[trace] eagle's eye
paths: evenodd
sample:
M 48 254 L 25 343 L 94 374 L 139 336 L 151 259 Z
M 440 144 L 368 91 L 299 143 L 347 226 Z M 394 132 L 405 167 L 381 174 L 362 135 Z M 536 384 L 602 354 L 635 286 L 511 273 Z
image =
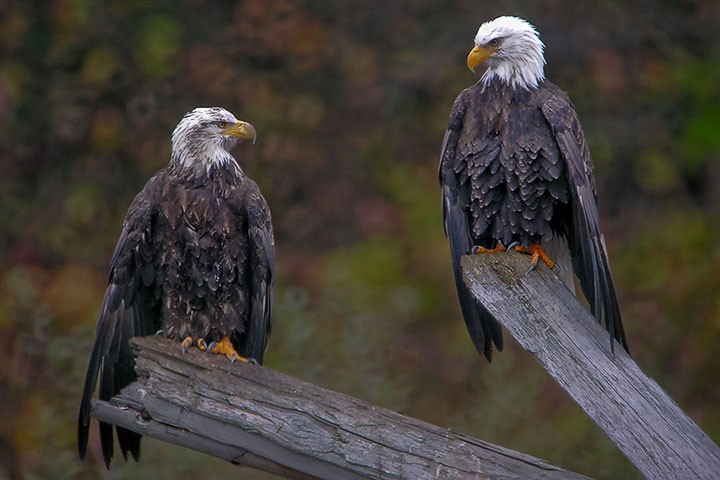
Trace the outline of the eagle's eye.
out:
M 493 39 L 489 42 L 492 47 L 498 47 L 500 43 L 500 40 L 496 38 L 494 39 Z
M 218 124 L 219 128 L 224 129 L 227 125 L 227 123 L 223 121 L 222 121 L 218 122 Z

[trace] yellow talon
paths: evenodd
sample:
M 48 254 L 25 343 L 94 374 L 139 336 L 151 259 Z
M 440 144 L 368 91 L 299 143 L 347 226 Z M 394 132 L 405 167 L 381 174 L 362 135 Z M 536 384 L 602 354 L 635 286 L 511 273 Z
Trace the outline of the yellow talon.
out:
M 502 244 L 498 243 L 494 248 L 490 249 L 480 246 L 474 246 L 472 252 L 473 254 L 488 253 L 494 253 L 503 252 L 507 249 Z
M 181 342 L 182 354 L 184 355 L 189 347 L 191 346 L 193 342 L 193 338 L 189 336 L 188 336 Z
M 233 346 L 232 342 L 228 336 L 224 336 L 220 341 L 212 345 L 210 352 L 214 354 L 221 354 L 226 356 L 233 363 L 237 361 L 248 363 L 248 359 L 239 355 Z
M 535 267 L 540 259 L 549 267 L 547 268 L 554 269 L 554 263 L 546 254 L 541 247 L 539 243 L 536 243 L 528 247 L 518 246 L 514 246 L 514 250 L 522 253 L 531 254 L 531 269 Z

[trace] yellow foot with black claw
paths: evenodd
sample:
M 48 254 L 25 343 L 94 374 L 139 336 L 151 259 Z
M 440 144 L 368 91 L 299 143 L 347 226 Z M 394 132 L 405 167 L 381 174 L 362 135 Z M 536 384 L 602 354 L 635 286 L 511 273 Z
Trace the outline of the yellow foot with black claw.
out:
M 208 350 L 208 347 L 204 339 L 203 338 L 199 338 L 196 343 L 196 344 L 198 348 L 199 349 L 204 352 Z
M 524 247 L 520 245 L 514 246 L 514 250 L 522 253 L 531 254 L 531 264 L 530 268 L 527 273 L 529 273 L 534 270 L 537 265 L 539 260 L 542 260 L 551 270 L 554 269 L 555 264 L 546 254 L 541 247 L 539 243 L 536 243 L 528 247 Z
M 219 342 L 212 342 L 209 347 L 209 351 L 214 354 L 221 354 L 226 356 L 234 364 L 237 360 L 248 364 L 249 360 L 248 359 L 239 355 L 233 346 L 232 342 L 228 336 L 224 336 Z
M 192 345 L 193 341 L 193 337 L 187 336 L 181 343 L 181 347 L 183 356 L 184 356 L 188 348 Z
M 476 255 L 482 253 L 494 253 L 503 252 L 507 249 L 500 243 L 498 243 L 495 248 L 490 249 L 480 246 L 474 246 L 472 250 L 472 253 Z

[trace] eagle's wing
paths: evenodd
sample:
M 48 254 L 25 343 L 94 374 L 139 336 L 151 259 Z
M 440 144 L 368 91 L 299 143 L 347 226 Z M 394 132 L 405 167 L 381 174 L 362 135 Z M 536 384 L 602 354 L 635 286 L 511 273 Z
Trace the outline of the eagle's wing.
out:
M 600 321 L 604 312 L 605 324 L 611 336 L 620 342 L 624 348 L 628 350 L 609 264 L 604 238 L 600 229 L 594 182 L 593 168 L 589 152 L 576 111 L 566 94 L 557 88 L 542 104 L 542 111 L 551 127 L 561 154 L 566 164 L 571 197 L 571 205 L 573 222 L 569 239 L 574 271 L 580 281 L 581 287 L 595 317 Z
M 248 220 L 250 297 L 249 322 L 247 332 L 246 355 L 261 364 L 271 330 L 273 315 L 272 309 L 273 305 L 274 261 L 274 242 L 270 211 L 266 201 L 253 181 L 247 180 L 250 184 L 247 192 L 246 201 Z
M 456 164 L 466 159 L 457 158 L 457 147 L 466 110 L 466 100 L 462 92 L 453 105 L 441 152 L 439 168 L 439 178 L 442 189 L 442 206 L 444 229 L 450 244 L 453 269 L 459 301 L 465 322 L 476 349 L 491 361 L 493 342 L 499 351 L 503 349 L 502 331 L 500 325 L 488 311 L 474 299 L 469 289 L 464 283 L 460 261 L 461 257 L 469 253 L 473 246 L 471 232 L 469 207 L 470 201 L 469 183 L 462 185 L 458 182 L 457 171 L 464 170 Z
M 84 458 L 87 448 L 90 420 L 90 403 L 99 375 L 99 399 L 108 400 L 135 379 L 133 355 L 128 342 L 130 338 L 154 333 L 159 327 L 156 322 L 157 316 L 152 307 L 150 287 L 155 279 L 155 271 L 152 262 L 152 202 L 157 176 L 152 178 L 130 205 L 110 266 L 109 282 L 102 304 L 95 342 L 88 366 L 78 420 L 78 448 L 80 457 Z M 141 435 L 117 426 L 119 444 L 125 458 L 128 451 L 138 460 Z M 109 466 L 113 453 L 112 425 L 100 421 L 100 434 L 104 463 Z

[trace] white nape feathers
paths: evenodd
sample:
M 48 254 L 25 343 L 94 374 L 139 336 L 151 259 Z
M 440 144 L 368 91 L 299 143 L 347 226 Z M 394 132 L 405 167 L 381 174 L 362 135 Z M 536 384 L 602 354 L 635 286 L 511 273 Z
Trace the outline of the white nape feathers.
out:
M 531 24 L 521 18 L 510 16 L 501 16 L 480 26 L 474 40 L 476 47 L 488 47 L 498 50 L 485 60 L 488 67 L 481 80 L 486 84 L 493 79 L 497 78 L 514 88 L 535 88 L 544 78 L 544 67 L 545 61 L 543 53 L 544 45 L 540 39 L 537 31 Z

